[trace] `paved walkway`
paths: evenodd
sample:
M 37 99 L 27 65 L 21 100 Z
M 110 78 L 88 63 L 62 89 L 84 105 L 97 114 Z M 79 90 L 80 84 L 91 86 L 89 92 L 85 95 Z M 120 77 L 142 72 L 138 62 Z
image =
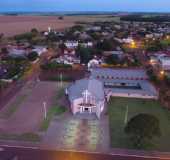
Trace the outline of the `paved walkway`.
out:
M 58 118 L 57 117 L 52 121 L 50 126 L 47 132 L 44 136 L 43 142 L 44 144 L 49 146 L 54 147 L 57 149 L 67 149 L 85 151 L 92 151 L 105 152 L 109 150 L 109 132 L 107 116 L 102 116 L 101 120 L 95 119 L 97 118 L 93 116 L 88 118 L 83 116 L 74 116 L 70 113 L 66 113 L 66 114 Z

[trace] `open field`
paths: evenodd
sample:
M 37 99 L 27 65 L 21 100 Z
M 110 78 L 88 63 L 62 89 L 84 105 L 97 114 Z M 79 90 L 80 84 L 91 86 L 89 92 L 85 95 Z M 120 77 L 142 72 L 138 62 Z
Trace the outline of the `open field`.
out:
M 65 15 L 64 20 L 59 20 L 57 16 L 0 16 L 0 33 L 4 33 L 7 36 L 11 36 L 25 32 L 27 32 L 31 30 L 32 28 L 36 28 L 41 31 L 46 30 L 50 26 L 51 28 L 60 30 L 73 26 L 77 21 L 86 22 L 104 21 L 109 20 L 107 21 L 113 20 L 115 19 L 111 17 L 111 18 L 106 15 L 105 16 L 99 15 L 101 16 L 66 16 Z
M 160 120 L 160 124 L 162 136 L 158 139 L 154 139 L 153 142 L 154 146 L 150 148 L 147 149 L 151 150 L 166 151 L 170 151 L 170 143 L 169 139 L 170 131 L 170 112 L 161 107 L 161 106 L 158 102 L 150 100 L 135 99 L 121 98 L 112 98 L 110 101 L 108 111 L 109 116 L 110 126 L 111 144 L 113 148 L 132 148 L 128 139 L 124 132 L 125 122 L 124 124 L 127 105 L 129 109 L 128 114 L 128 120 L 134 116 L 140 113 L 146 113 L 154 115 Z
M 57 93 L 59 87 L 57 83 L 49 82 L 39 82 L 29 81 L 16 95 L 16 96 L 12 98 L 6 106 L 1 110 L 0 117 L 0 133 L 20 134 L 25 133 L 31 132 L 35 132 L 39 131 L 39 129 L 44 117 L 43 102 L 46 102 L 47 109 L 48 109 L 53 105 L 54 97 Z

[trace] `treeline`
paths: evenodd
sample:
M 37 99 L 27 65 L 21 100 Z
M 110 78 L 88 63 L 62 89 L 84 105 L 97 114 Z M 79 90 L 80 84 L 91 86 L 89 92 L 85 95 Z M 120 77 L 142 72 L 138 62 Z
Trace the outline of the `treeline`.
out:
M 124 16 L 120 18 L 120 20 L 125 21 L 130 21 L 145 22 L 170 22 L 170 16 L 168 15 L 155 16 L 151 16 L 145 17 L 141 15 L 127 15 L 129 16 Z

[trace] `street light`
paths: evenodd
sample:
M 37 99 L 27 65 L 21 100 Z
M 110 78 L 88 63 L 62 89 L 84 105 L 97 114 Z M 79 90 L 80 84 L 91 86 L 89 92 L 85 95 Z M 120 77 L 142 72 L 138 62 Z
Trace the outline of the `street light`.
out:
M 47 113 L 46 104 L 48 103 L 44 102 L 43 101 L 43 105 L 44 115 L 44 119 L 48 118 L 47 117 Z
M 164 70 L 161 70 L 160 73 L 162 76 L 165 74 Z
M 130 46 L 132 47 L 130 48 L 136 48 L 136 44 L 134 40 L 132 41 Z

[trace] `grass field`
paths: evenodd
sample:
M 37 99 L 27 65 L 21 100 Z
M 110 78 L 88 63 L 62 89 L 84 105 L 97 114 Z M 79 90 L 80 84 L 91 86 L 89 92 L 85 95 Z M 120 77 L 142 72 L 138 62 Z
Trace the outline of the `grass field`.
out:
M 53 106 L 48 109 L 50 110 L 48 110 L 46 119 L 44 119 L 41 125 L 40 130 L 41 131 L 45 131 L 47 130 L 49 126 L 51 121 L 55 116 L 60 115 L 66 112 L 67 110 L 68 109 L 64 106 L 59 105 L 58 103 L 59 99 L 61 99 L 64 95 L 64 88 L 60 88 L 57 93 L 57 96 L 54 97 L 55 100 L 53 101 L 55 101 Z
M 12 134 L 0 133 L 0 139 L 3 140 L 10 140 L 23 141 L 38 142 L 42 139 L 41 138 L 38 134 L 34 133 L 30 133 L 16 134 Z
M 16 112 L 17 110 L 27 97 L 27 95 L 22 95 L 18 97 L 17 97 L 13 103 L 11 104 L 7 110 L 4 111 L 6 112 L 2 112 L 0 115 L 0 118 L 5 118 L 3 119 L 9 118 L 12 114 Z
M 151 100 L 136 99 L 120 98 L 112 98 L 109 103 L 108 108 L 109 119 L 110 129 L 111 143 L 111 147 L 116 148 L 133 148 L 127 137 L 124 132 L 125 123 L 125 119 L 127 111 L 127 105 L 128 107 L 128 120 L 134 116 L 140 113 L 148 113 L 156 116 L 160 121 L 161 133 L 162 133 L 161 137 L 156 139 L 152 140 L 153 146 L 146 149 L 148 150 L 169 151 L 170 151 L 170 143 L 169 139 L 170 131 L 170 112 L 161 107 L 161 106 L 158 102 Z
M 48 29 L 49 26 L 49 24 L 52 29 L 62 30 L 73 26 L 78 22 L 83 22 L 87 23 L 91 22 L 114 21 L 119 22 L 119 17 L 112 17 L 105 15 L 99 15 L 93 16 L 89 15 L 79 16 L 64 16 L 64 18 L 63 20 L 59 20 L 57 16 L 29 16 L 19 15 L 17 16 L 0 16 L 0 31 L 6 35 L 4 36 L 12 36 L 30 31 L 32 28 L 36 28 L 40 31 L 44 31 Z

